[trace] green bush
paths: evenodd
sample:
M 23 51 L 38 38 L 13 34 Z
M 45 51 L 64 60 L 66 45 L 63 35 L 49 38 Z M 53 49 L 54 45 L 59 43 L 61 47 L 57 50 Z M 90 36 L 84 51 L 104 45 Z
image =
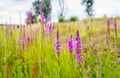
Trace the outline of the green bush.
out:
M 5 24 L 0 24 L 0 26 L 3 26 Z
M 73 16 L 68 19 L 70 20 L 68 21 L 73 22 L 78 20 L 78 17 L 74 16 Z
M 63 22 L 65 22 L 65 18 L 63 17 L 59 17 L 59 19 L 58 19 L 60 23 Z

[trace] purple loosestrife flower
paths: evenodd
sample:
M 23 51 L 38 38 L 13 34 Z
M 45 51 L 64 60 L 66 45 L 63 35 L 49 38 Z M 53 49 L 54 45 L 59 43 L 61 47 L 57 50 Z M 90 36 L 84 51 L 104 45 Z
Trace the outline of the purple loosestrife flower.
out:
M 29 35 L 26 36 L 26 40 L 29 41 L 30 41 L 31 37 L 30 33 Z
M 79 54 L 77 54 L 75 60 L 76 58 L 76 60 L 79 64 L 82 60 L 83 58 L 84 57 Z
M 25 46 L 25 42 L 26 43 L 24 39 L 21 39 L 20 44 L 21 42 L 22 48 L 23 50 Z
M 109 36 L 110 34 L 110 19 L 107 19 L 107 27 L 108 25 L 107 30 Z
M 44 12 L 41 11 L 41 16 L 42 28 L 42 34 L 44 35 L 45 34 L 44 31 L 45 19 Z
M 68 48 L 70 53 L 72 53 L 73 49 L 73 45 L 72 34 L 71 37 L 68 41 Z
M 40 10 L 42 10 L 42 3 L 40 3 L 39 6 Z
M 110 26 L 110 19 L 107 19 L 107 26 Z
M 53 27 L 51 21 L 47 27 L 46 28 L 46 32 L 47 30 L 50 34 L 50 38 L 52 35 Z
M 25 40 L 23 39 L 21 39 L 21 45 L 25 45 Z
M 62 50 L 62 46 L 59 40 L 59 31 L 57 31 L 57 40 L 56 40 L 54 49 L 55 49 L 57 54 L 59 55 L 61 50 Z
M 117 30 L 117 23 L 115 19 L 114 21 L 114 27 L 115 33 Z
M 114 21 L 114 27 L 116 39 L 117 39 L 117 23 L 115 19 Z
M 79 54 L 82 49 L 82 39 L 80 38 L 78 30 L 77 31 L 75 39 L 75 48 L 76 54 Z
M 43 24 L 45 23 L 45 19 L 44 12 L 42 12 L 41 15 L 41 20 Z
M 53 28 L 52 23 L 50 23 L 49 28 L 50 34 L 53 30 Z
M 106 34 L 105 39 L 108 44 L 109 35 L 107 34 Z
M 31 23 L 30 19 L 26 19 L 25 24 L 26 22 L 26 26 L 27 25 Z
M 33 15 L 31 11 L 28 11 L 27 14 L 28 17 L 32 18 Z
M 33 15 L 31 11 L 28 11 L 27 14 L 26 24 L 28 25 L 28 24 L 32 23 L 32 19 Z

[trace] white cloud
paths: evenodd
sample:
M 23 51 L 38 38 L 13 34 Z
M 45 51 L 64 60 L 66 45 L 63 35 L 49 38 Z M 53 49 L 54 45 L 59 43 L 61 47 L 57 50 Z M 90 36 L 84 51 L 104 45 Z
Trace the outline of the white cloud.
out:
M 30 10 L 30 9 L 32 5 L 32 2 L 35 0 L 20 0 L 22 1 L 14 0 L 1 0 L 0 3 L 0 12 L 1 10 L 0 15 L 0 23 L 6 23 L 6 20 L 9 24 L 10 23 L 9 19 L 11 18 L 11 22 L 17 24 L 15 23 L 19 24 L 20 22 L 20 17 L 19 12 L 21 12 L 21 18 L 22 18 L 21 22 L 24 23 L 25 19 L 25 17 L 26 11 Z
M 105 14 L 110 17 L 111 16 L 115 16 L 120 14 L 120 1 L 118 0 L 97 0 L 95 3 L 94 7 L 96 14 L 95 16 L 98 17 L 104 16 L 104 14 Z

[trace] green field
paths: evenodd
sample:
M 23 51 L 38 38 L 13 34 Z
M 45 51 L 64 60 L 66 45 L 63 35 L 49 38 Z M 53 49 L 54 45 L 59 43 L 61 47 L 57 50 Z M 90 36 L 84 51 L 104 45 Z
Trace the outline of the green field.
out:
M 16 26 L 7 26 L 9 27 L 4 26 L 0 28 L 0 78 L 120 78 L 120 62 L 119 58 L 120 54 L 120 26 L 119 28 L 120 23 L 120 19 L 116 18 L 118 24 L 117 39 L 116 38 L 114 30 L 114 26 L 113 23 L 114 19 L 111 18 L 110 31 L 110 35 L 107 43 L 105 39 L 106 33 L 107 35 L 107 30 L 106 19 L 100 18 L 102 19 L 93 19 L 93 20 L 92 24 L 89 20 L 82 21 L 84 20 L 74 22 L 58 23 L 53 24 L 53 30 L 51 36 L 48 30 L 47 32 L 45 27 L 44 30 L 44 35 L 42 34 L 43 28 L 42 30 L 42 26 L 40 23 L 26 26 L 25 31 L 23 27 L 16 28 L 18 27 Z M 76 57 L 75 50 L 70 54 L 69 50 L 68 49 L 67 42 L 71 35 L 72 35 L 73 40 L 76 35 L 76 33 L 77 29 L 79 32 L 79 34 L 82 40 L 82 50 L 80 53 L 83 57 L 83 59 L 78 63 L 75 58 Z M 58 55 L 54 49 L 55 44 L 56 40 L 56 33 L 58 29 L 59 31 L 59 36 L 60 42 L 62 45 L 62 49 L 60 55 Z M 22 44 L 21 43 L 21 39 L 25 39 L 28 35 L 28 38 L 30 33 L 32 36 L 25 41 L 24 45 Z

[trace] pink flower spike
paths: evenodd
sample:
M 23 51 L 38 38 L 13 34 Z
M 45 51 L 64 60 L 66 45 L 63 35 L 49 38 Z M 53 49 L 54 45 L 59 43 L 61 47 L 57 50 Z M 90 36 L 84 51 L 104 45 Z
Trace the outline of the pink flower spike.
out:
M 53 27 L 51 22 L 49 26 L 49 31 L 52 32 L 53 31 Z
M 40 3 L 39 6 L 40 10 L 42 10 L 42 3 Z
M 107 19 L 107 26 L 110 26 L 110 19 Z
M 57 40 L 56 40 L 54 48 L 57 54 L 59 55 L 61 50 L 62 50 L 62 46 L 59 40 L 59 29 L 57 32 Z
M 32 11 L 28 11 L 27 14 L 27 16 L 31 18 L 33 15 Z
M 105 39 L 108 45 L 109 36 L 110 35 L 106 34 Z
M 44 25 L 45 22 L 45 16 L 43 11 L 41 14 L 41 20 Z
M 115 19 L 114 21 L 114 27 L 115 33 L 117 30 L 117 23 Z
M 70 53 L 72 53 L 73 49 L 73 45 L 72 34 L 71 37 L 68 41 L 68 48 Z
M 26 36 L 26 40 L 29 41 L 30 41 L 31 37 L 30 33 L 29 35 Z
M 25 40 L 23 39 L 20 41 L 21 45 L 25 45 Z
M 79 54 L 77 54 L 75 60 L 76 58 L 76 60 L 79 64 L 82 60 L 83 58 L 84 57 Z
M 82 39 L 80 38 L 78 30 L 77 31 L 75 39 L 75 48 L 76 54 L 79 54 L 81 52 L 82 48 Z

